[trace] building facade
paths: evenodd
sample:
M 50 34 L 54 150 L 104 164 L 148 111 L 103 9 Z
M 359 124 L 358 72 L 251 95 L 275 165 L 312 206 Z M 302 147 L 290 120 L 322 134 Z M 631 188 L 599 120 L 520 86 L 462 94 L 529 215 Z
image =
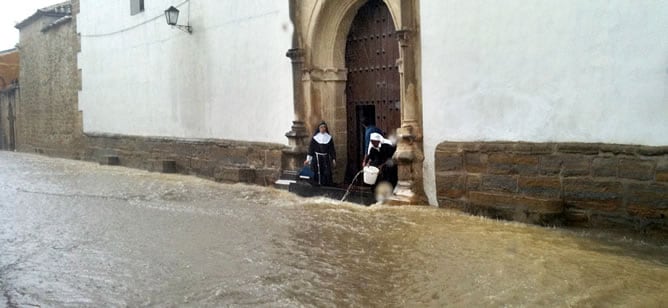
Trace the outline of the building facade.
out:
M 82 113 L 68 121 L 81 123 L 83 159 L 111 158 L 123 165 L 157 170 L 171 165 L 177 172 L 191 173 L 225 181 L 239 181 L 270 185 L 285 171 L 299 168 L 304 158 L 308 141 L 320 120 L 328 121 L 339 155 L 335 180 L 346 184 L 359 169 L 361 122 L 368 120 L 397 138 L 400 179 L 394 202 L 402 204 L 430 204 L 511 219 L 541 223 L 619 224 L 641 228 L 666 228 L 668 211 L 668 40 L 668 4 L 655 2 L 607 1 L 603 2 L 503 1 L 370 0 L 140 1 L 80 1 L 72 1 L 81 48 L 77 58 L 81 79 L 77 109 Z M 179 24 L 189 26 L 192 33 L 166 24 L 163 12 L 172 5 L 180 10 Z M 75 69 L 57 73 L 79 81 Z M 27 135 L 25 140 L 36 140 L 40 137 Z M 67 87 L 79 89 L 77 82 Z
M 81 121 L 78 105 L 78 96 L 79 80 L 77 64 L 78 41 L 75 24 L 72 20 L 72 4 L 68 1 L 37 10 L 33 15 L 16 25 L 20 32 L 19 49 L 21 57 L 20 64 L 20 101 L 16 106 L 16 149 L 25 152 L 42 153 L 53 156 L 82 159 L 85 151 L 82 138 Z
M 554 214 L 565 222 L 591 225 L 626 224 L 641 229 L 657 227 L 666 229 L 668 212 L 668 57 L 668 4 L 654 1 L 532 1 L 507 1 L 496 3 L 485 1 L 421 1 L 422 41 L 422 84 L 424 107 L 425 153 L 425 187 L 431 203 L 521 220 L 538 220 Z
M 285 123 L 289 123 L 293 113 L 290 65 L 284 53 L 289 49 L 292 30 L 287 2 L 266 0 L 245 2 L 231 1 L 103 1 L 81 0 L 78 26 L 82 45 L 79 61 L 82 77 L 82 88 L 78 95 L 83 116 L 83 128 L 89 143 L 88 157 L 117 156 L 121 164 L 151 169 L 160 169 L 164 161 L 173 162 L 179 172 L 192 173 L 226 181 L 242 181 L 268 185 L 278 178 L 281 167 L 281 155 L 285 142 Z M 167 25 L 164 12 L 171 5 L 180 11 L 178 24 L 191 26 L 192 34 Z

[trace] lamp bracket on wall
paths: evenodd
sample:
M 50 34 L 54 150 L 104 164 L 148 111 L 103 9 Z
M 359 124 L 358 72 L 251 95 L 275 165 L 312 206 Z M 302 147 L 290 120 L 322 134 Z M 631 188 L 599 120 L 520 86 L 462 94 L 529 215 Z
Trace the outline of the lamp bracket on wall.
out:
M 187 24 L 185 25 L 181 25 L 177 24 L 178 19 L 180 11 L 175 7 L 174 6 L 170 6 L 164 13 L 165 13 L 166 20 L 168 25 L 175 27 L 181 30 L 189 33 L 192 34 L 192 28 L 189 24 L 189 19 Z M 190 9 L 188 9 L 188 16 L 190 12 Z

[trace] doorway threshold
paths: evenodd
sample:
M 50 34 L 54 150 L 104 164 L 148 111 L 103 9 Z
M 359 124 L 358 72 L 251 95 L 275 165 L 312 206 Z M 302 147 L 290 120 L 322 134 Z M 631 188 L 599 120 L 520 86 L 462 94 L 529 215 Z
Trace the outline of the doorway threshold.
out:
M 347 189 L 342 187 L 320 186 L 312 184 L 308 181 L 298 180 L 289 184 L 288 191 L 303 197 L 324 197 L 340 201 L 346 193 Z M 353 186 L 345 201 L 367 206 L 376 203 L 376 200 L 368 187 L 357 186 Z

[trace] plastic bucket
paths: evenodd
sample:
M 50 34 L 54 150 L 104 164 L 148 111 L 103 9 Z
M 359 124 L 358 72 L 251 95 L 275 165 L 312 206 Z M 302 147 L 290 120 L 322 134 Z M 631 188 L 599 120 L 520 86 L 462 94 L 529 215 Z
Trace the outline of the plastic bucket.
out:
M 375 184 L 379 171 L 380 170 L 376 167 L 372 166 L 367 166 L 363 168 L 364 172 L 364 183 L 371 185 Z

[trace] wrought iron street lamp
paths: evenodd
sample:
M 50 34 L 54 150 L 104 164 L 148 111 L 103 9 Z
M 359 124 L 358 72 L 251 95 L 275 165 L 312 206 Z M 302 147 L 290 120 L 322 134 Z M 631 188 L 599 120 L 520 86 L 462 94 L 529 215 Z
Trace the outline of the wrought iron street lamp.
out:
M 187 25 L 178 25 L 177 23 L 179 15 L 179 10 L 173 6 L 171 6 L 166 10 L 164 11 L 167 23 L 167 24 L 192 34 L 192 28 L 189 24 Z

